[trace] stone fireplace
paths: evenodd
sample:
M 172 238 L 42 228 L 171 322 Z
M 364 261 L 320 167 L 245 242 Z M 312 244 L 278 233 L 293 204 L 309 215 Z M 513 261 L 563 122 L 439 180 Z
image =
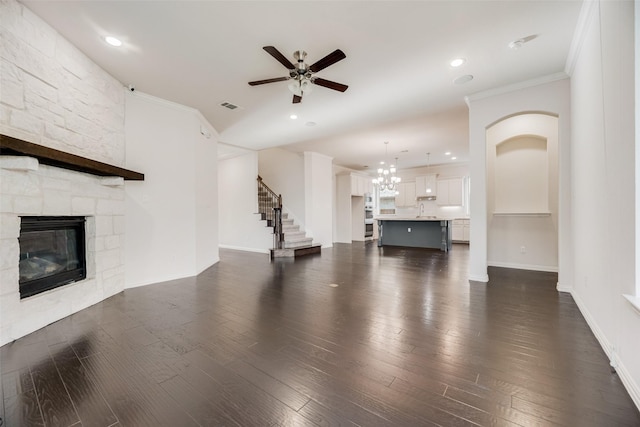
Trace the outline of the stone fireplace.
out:
M 107 73 L 25 6 L 15 0 L 3 0 L 0 4 L 0 23 L 3 41 L 0 45 L 0 134 L 33 143 L 35 151 L 19 156 L 6 150 L 5 140 L 0 141 L 2 152 L 0 159 L 0 346 L 105 299 L 124 289 L 124 261 L 125 193 L 123 174 L 107 171 L 97 174 L 77 165 L 70 169 L 60 167 L 70 156 L 81 156 L 83 165 L 92 165 L 94 160 L 117 166 L 125 165 L 125 89 L 122 83 Z M 71 283 L 22 298 L 20 294 L 20 248 L 19 241 L 22 217 L 84 217 L 86 277 L 73 279 Z M 47 149 L 56 149 L 61 153 L 62 162 L 43 163 L 41 153 Z
M 0 305 L 2 344 L 29 333 L 124 290 L 124 253 L 125 201 L 124 176 L 99 176 L 111 172 L 110 166 L 0 135 L 0 198 L 1 202 L 0 225 Z M 85 161 L 91 166 L 67 164 L 69 159 Z M 13 150 L 14 146 L 28 148 L 26 153 L 19 154 Z M 107 167 L 107 171 L 91 170 L 95 164 Z M 61 156 L 62 160 L 51 161 L 50 153 Z M 142 175 L 138 174 L 129 179 L 142 179 Z M 29 147 L 39 150 L 29 154 Z

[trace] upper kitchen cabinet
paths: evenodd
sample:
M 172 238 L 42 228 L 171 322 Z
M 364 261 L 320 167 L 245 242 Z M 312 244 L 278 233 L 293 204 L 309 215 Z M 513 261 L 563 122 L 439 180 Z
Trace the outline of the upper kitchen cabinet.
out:
M 431 175 L 420 176 L 416 177 L 416 181 L 415 185 L 416 191 L 416 198 L 419 199 L 425 199 L 423 198 L 431 199 L 435 198 L 437 194 L 437 187 L 436 180 L 437 174 L 429 174 Z
M 373 189 L 372 178 L 368 176 L 359 175 L 351 174 L 351 196 L 363 196 L 367 193 L 372 193 Z
M 407 182 L 398 184 L 398 193 L 395 198 L 395 203 L 396 207 L 416 207 L 416 183 L 412 182 Z
M 464 198 L 463 196 L 464 192 L 463 182 L 463 178 L 450 178 L 446 179 L 437 180 L 437 197 L 436 201 L 438 206 L 462 206 Z

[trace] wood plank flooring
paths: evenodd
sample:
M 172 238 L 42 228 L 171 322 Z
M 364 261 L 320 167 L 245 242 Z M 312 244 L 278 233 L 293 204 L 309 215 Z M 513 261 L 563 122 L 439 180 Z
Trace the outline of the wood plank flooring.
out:
M 492 268 L 490 284 L 467 282 L 468 246 L 457 245 L 447 254 L 434 250 L 379 247 L 372 243 L 338 245 L 315 256 L 270 262 L 267 255 L 222 249 L 220 262 L 197 277 L 131 289 L 0 348 L 2 427 L 54 426 L 436 426 L 640 426 L 640 415 L 570 296 L 556 291 L 556 274 Z

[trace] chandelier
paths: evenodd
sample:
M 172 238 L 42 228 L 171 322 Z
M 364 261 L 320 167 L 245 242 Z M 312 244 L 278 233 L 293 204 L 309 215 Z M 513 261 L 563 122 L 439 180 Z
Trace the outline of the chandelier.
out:
M 371 181 L 376 185 L 382 190 L 395 191 L 397 188 L 397 184 L 401 183 L 401 178 L 396 175 L 396 169 L 398 158 L 396 157 L 396 164 L 389 164 L 384 161 L 380 162 L 381 167 L 377 171 L 379 176 Z M 389 142 L 385 140 L 385 159 L 388 159 L 388 146 Z

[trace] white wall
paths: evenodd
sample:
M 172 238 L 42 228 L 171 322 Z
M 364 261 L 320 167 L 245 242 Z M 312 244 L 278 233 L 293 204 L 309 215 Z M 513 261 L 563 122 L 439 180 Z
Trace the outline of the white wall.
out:
M 345 191 L 339 183 L 339 174 L 352 171 L 350 169 L 337 165 L 333 164 L 332 169 L 332 182 L 333 187 L 332 191 L 333 195 L 333 214 L 332 212 L 333 225 L 332 242 L 341 242 L 346 243 L 347 237 L 345 237 L 347 232 L 345 229 L 348 229 L 345 222 L 345 213 L 343 205 L 345 198 L 344 193 Z
M 217 152 L 215 132 L 196 110 L 146 95 L 139 92 L 127 94 L 126 112 L 127 166 L 145 172 L 145 180 L 127 186 L 127 244 L 126 287 L 132 287 L 195 275 L 219 260 L 217 234 L 218 221 L 217 198 Z M 204 125 L 213 136 L 209 140 L 199 132 Z
M 219 252 L 218 248 L 219 238 L 218 208 L 219 202 L 218 181 L 217 144 L 214 136 L 216 133 L 210 125 L 198 112 L 196 120 L 200 125 L 200 133 L 195 139 L 194 156 L 193 160 L 195 169 L 195 210 L 196 222 L 195 229 L 196 251 L 195 269 L 196 273 L 200 273 L 215 263 L 219 261 Z
M 353 239 L 353 217 L 351 189 L 351 174 L 343 174 L 334 176 L 336 183 L 335 189 L 336 195 L 334 199 L 335 207 L 334 212 L 336 224 L 335 222 L 333 241 L 339 243 L 351 243 Z
M 558 117 L 542 114 L 523 114 L 510 117 L 495 124 L 487 130 L 487 218 L 488 265 L 512 268 L 558 272 Z M 497 173 L 497 148 L 504 142 L 520 136 L 534 136 L 545 141 L 545 150 L 538 154 L 545 158 L 539 159 L 543 165 L 534 163 L 535 157 L 528 150 L 520 161 L 532 163 L 544 176 L 537 175 L 534 184 L 541 184 L 544 188 L 539 189 L 537 198 L 529 193 L 537 191 L 533 189 L 522 198 L 512 194 L 509 200 L 498 200 L 496 193 L 500 188 L 499 178 L 509 180 L 509 177 L 500 177 Z M 528 167 L 512 156 L 509 160 L 514 173 L 520 173 Z M 535 206 L 530 203 L 536 201 Z
M 272 228 L 266 227 L 266 221 L 262 221 L 258 215 L 257 198 L 258 152 L 250 151 L 240 155 L 219 161 L 219 215 L 220 247 L 249 251 L 268 253 L 273 246 Z
M 284 211 L 289 214 L 289 218 L 293 218 L 296 224 L 299 225 L 301 230 L 306 230 L 305 221 L 306 217 L 305 212 L 305 181 L 304 160 L 303 155 L 278 148 L 263 150 L 259 152 L 258 165 L 259 175 L 263 178 L 263 182 L 276 193 L 282 195 L 283 201 Z
M 640 406 L 640 315 L 621 295 L 635 293 L 636 262 L 635 227 L 634 148 L 634 32 L 634 3 L 629 1 L 609 2 L 586 2 L 583 11 L 584 32 L 578 35 L 576 59 L 571 74 L 572 130 L 574 225 L 575 282 L 572 288 L 572 295 L 612 362 L 636 404 Z
M 573 282 L 572 246 L 571 167 L 571 124 L 569 94 L 569 79 L 562 73 L 471 96 L 467 100 L 469 105 L 471 198 L 470 205 L 473 224 L 470 230 L 470 280 L 485 282 L 489 280 L 487 272 L 488 258 L 488 236 L 487 232 L 489 223 L 487 196 L 488 192 L 487 179 L 487 129 L 492 125 L 504 119 L 518 114 L 536 112 L 558 116 L 558 201 L 558 256 L 559 288 L 570 289 Z
M 304 152 L 305 192 L 305 228 L 308 237 L 312 237 L 314 242 L 321 244 L 323 248 L 333 247 L 333 189 L 332 158 L 318 153 L 310 152 Z

